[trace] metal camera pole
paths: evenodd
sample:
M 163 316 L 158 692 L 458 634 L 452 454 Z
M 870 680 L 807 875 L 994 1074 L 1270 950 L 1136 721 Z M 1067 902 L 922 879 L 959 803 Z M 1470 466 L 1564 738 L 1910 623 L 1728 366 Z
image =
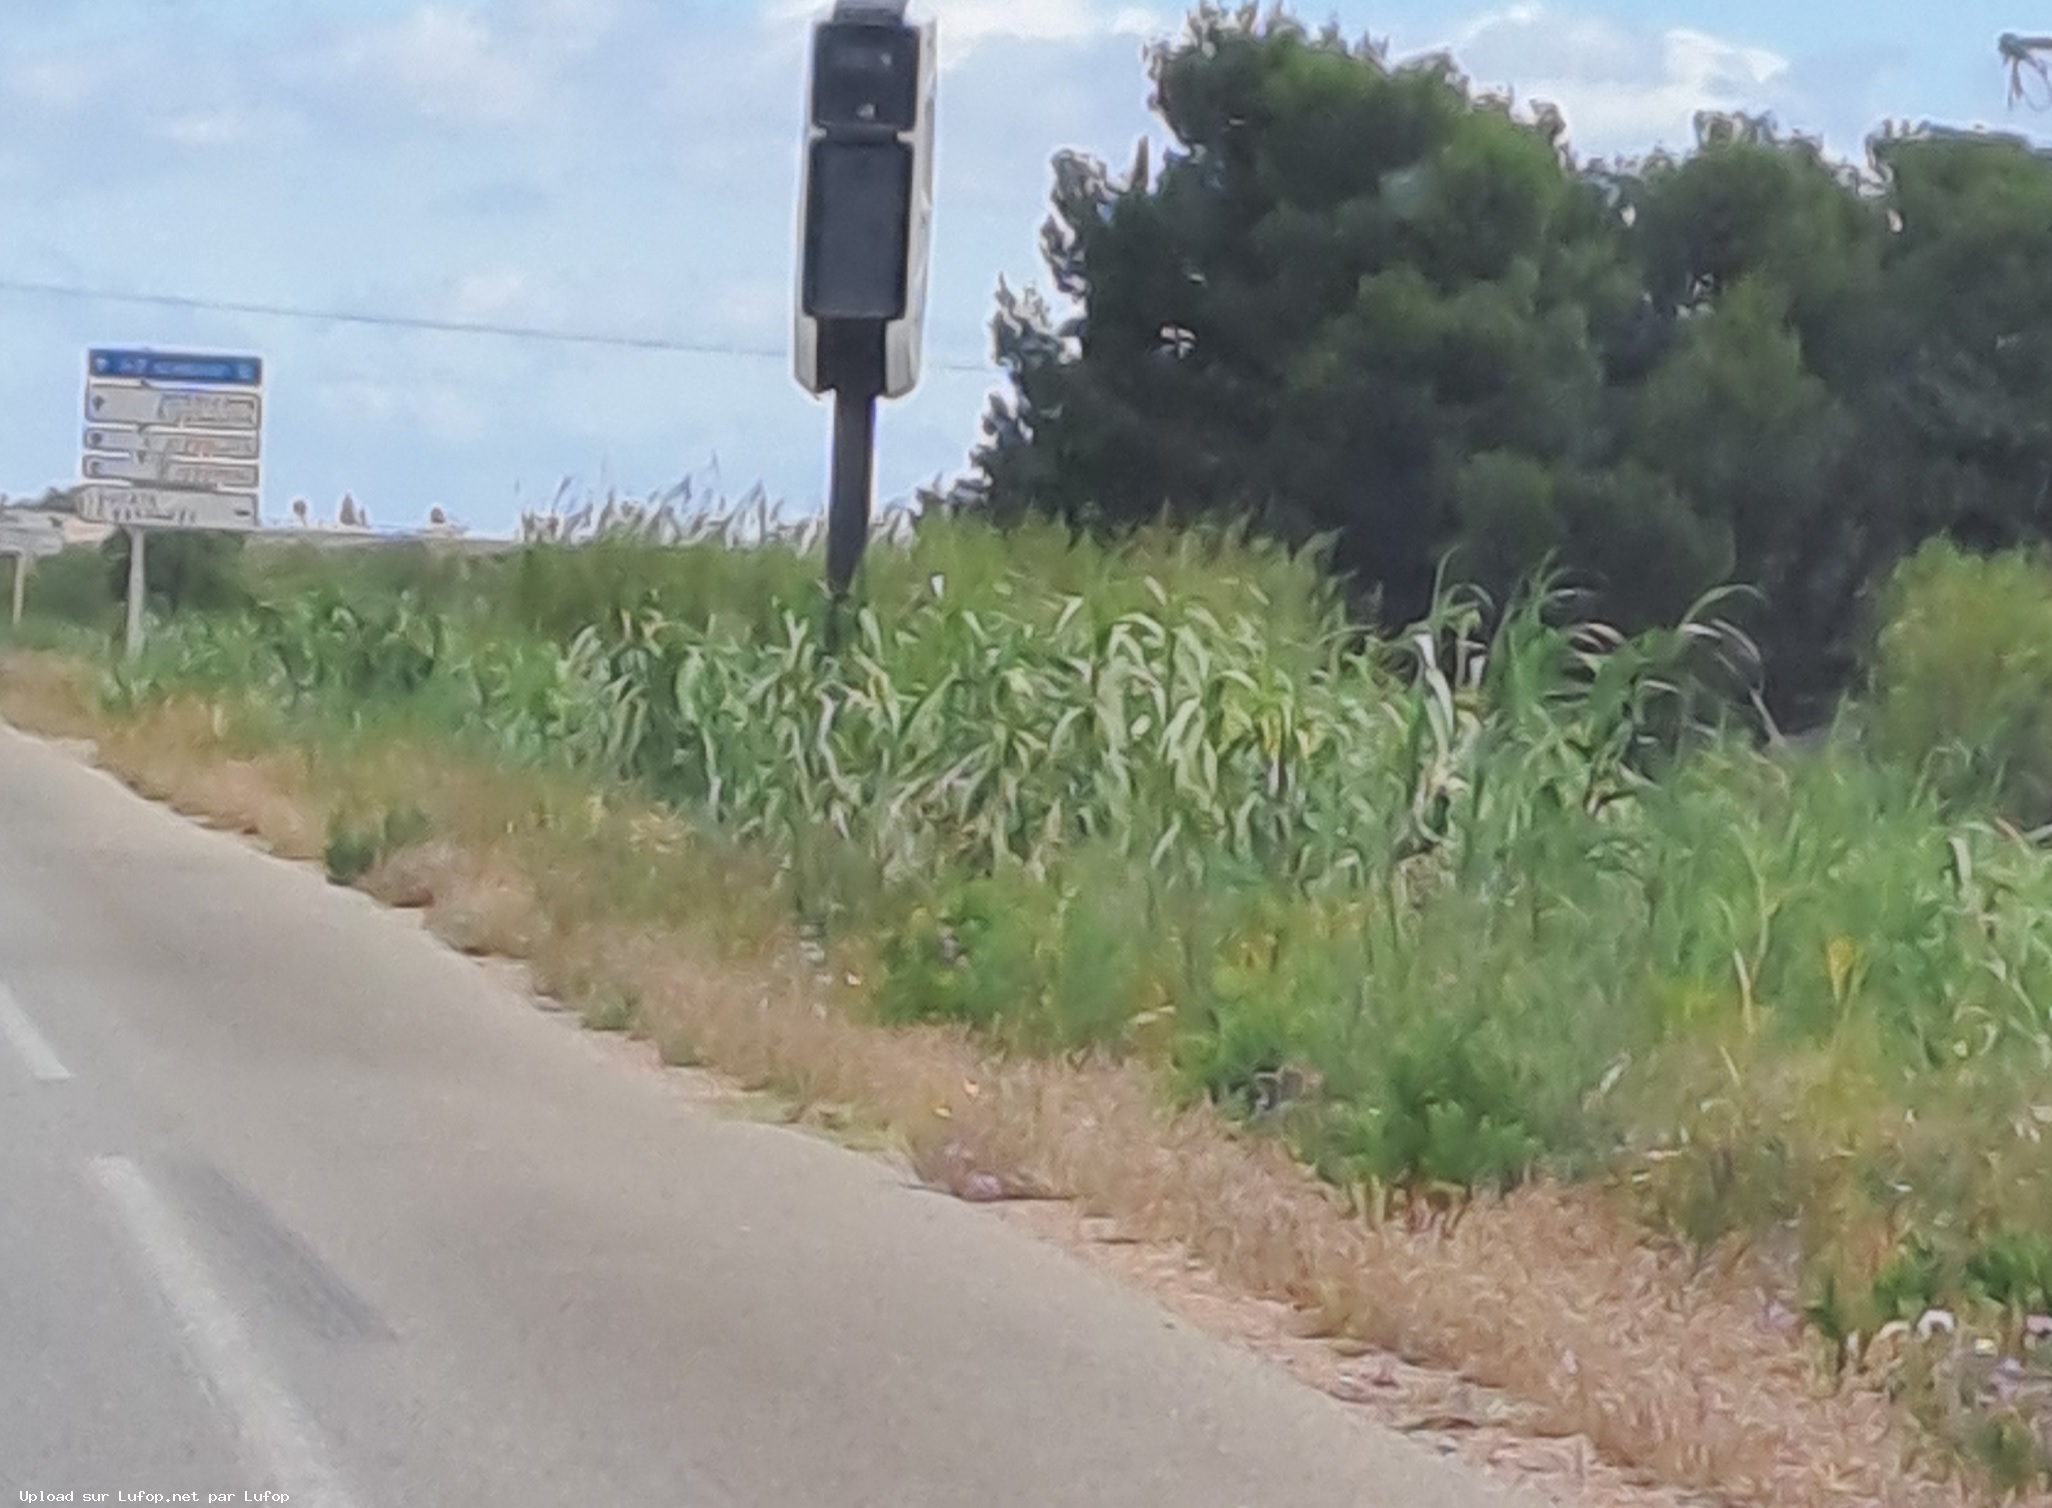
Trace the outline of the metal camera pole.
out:
M 827 577 L 830 594 L 836 602 L 844 601 L 849 591 L 866 546 L 872 509 L 877 393 L 858 387 L 836 389 L 827 542 Z
M 873 504 L 877 405 L 884 388 L 885 330 L 881 320 L 839 321 L 820 331 L 820 365 L 832 382 L 833 405 L 826 550 L 827 585 L 834 604 L 845 602 L 866 549 Z

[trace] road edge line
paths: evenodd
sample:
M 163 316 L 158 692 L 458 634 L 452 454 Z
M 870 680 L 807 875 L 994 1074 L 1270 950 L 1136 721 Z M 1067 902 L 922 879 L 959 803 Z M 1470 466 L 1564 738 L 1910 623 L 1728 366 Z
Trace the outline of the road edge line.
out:
M 4 982 L 0 984 L 0 1036 L 5 1038 L 36 1081 L 43 1083 L 58 1083 L 71 1080 L 74 1076 Z
M 324 1443 L 291 1394 L 267 1370 L 238 1313 L 209 1275 L 204 1260 L 183 1233 L 173 1212 L 138 1166 L 126 1157 L 110 1155 L 92 1159 L 91 1174 L 119 1217 L 154 1282 L 175 1313 L 191 1353 L 222 1403 L 232 1412 L 241 1439 L 259 1467 L 301 1508 L 357 1508 L 329 1464 Z

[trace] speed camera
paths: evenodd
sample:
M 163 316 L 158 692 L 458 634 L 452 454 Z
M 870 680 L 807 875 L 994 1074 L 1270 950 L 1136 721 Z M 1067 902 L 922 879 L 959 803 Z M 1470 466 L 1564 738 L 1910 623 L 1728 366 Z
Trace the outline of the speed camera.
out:
M 933 24 L 907 21 L 904 0 L 842 0 L 833 13 L 814 27 L 808 95 L 808 128 L 803 171 L 795 359 L 797 380 L 811 393 L 858 390 L 892 399 L 910 393 L 920 376 L 932 206 L 936 30 Z

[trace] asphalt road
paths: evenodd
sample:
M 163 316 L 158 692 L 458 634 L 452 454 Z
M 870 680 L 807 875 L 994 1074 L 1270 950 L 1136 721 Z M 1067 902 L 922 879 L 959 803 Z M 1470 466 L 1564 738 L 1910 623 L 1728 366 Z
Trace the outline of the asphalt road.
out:
M 984 1214 L 906 1185 L 884 1164 L 801 1135 L 711 1113 L 362 899 L 159 810 L 53 749 L 0 727 L 0 1501 L 259 1501 L 266 1491 L 308 1508 L 812 1508 L 1167 1508 L 1481 1508 L 1509 1502 L 1408 1441 L 1379 1434 L 1263 1363 L 1168 1322 L 1152 1305 Z

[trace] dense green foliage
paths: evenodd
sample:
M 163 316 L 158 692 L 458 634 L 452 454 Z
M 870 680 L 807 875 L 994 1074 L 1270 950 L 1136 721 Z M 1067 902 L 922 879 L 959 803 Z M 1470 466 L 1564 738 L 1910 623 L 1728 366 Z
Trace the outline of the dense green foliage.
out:
M 1125 178 L 1073 152 L 1059 156 L 1044 246 L 1055 288 L 1077 311 L 1062 319 L 1037 294 L 1002 291 L 994 335 L 1013 390 L 996 400 L 966 497 L 1008 519 L 1029 512 L 1112 525 L 1158 516 L 1245 518 L 1293 543 L 1334 535 L 1337 564 L 1395 627 L 1424 611 L 1440 561 L 1499 595 L 1551 555 L 1596 594 L 1592 612 L 1629 629 L 1675 620 L 1710 586 L 1734 580 L 1759 590 L 1747 625 L 1765 652 L 1770 702 L 1802 721 L 1823 715 L 1857 661 L 1871 584 L 1921 539 L 1946 530 L 1982 548 L 2042 538 L 2052 455 L 2052 162 L 2010 141 L 1927 134 L 1876 138 L 1862 173 L 1759 121 L 1706 117 L 1692 154 L 1617 164 L 1578 161 L 1551 112 L 1526 121 L 1471 88 L 1445 59 L 1395 68 L 1376 50 L 1277 16 L 1206 6 L 1151 62 L 1158 111 L 1175 143 L 1157 173 L 1144 150 Z
M 1978 560 L 1945 543 L 1933 543 L 1903 564 L 1889 586 L 1889 609 L 1875 651 L 1867 730 L 1880 750 L 1901 762 L 1923 768 L 1935 788 L 1955 803 L 1989 799 L 2014 820 L 2033 829 L 2052 822 L 2052 585 L 2043 562 L 2017 553 Z
M 96 551 L 74 547 L 34 564 L 24 595 L 30 618 L 110 633 L 118 620 L 120 597 L 110 586 L 107 562 Z
M 168 615 L 186 611 L 215 612 L 234 609 L 246 603 L 238 561 L 246 543 L 241 535 L 192 531 L 153 531 L 145 545 L 143 561 L 145 598 L 149 612 Z M 126 602 L 131 538 L 125 529 L 112 533 L 99 548 L 109 600 L 116 603 Z

